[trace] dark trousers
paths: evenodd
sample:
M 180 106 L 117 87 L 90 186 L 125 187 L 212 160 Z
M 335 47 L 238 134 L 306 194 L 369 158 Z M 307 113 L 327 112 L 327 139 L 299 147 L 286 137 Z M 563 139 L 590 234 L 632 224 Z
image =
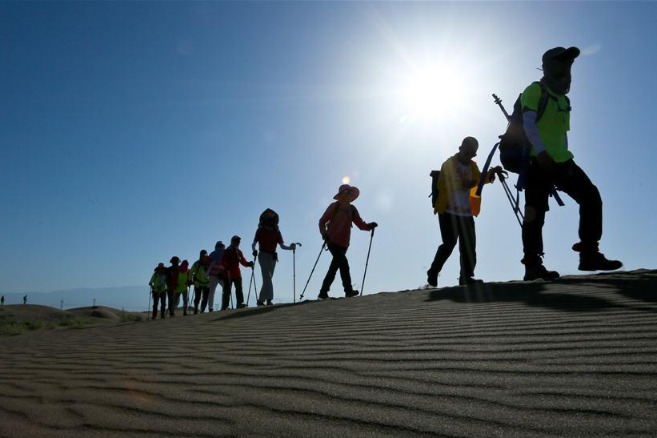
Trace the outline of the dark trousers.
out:
M 201 304 L 201 314 L 205 311 L 208 301 L 209 293 L 209 286 L 198 286 L 200 287 L 194 286 L 194 313 L 198 313 L 199 303 Z
M 457 241 L 459 242 L 460 260 L 460 276 L 463 278 L 470 278 L 474 276 L 474 271 L 476 264 L 476 239 L 474 218 L 471 216 L 466 217 L 453 215 L 448 213 L 439 214 L 439 224 L 443 243 L 439 246 L 437 250 L 430 268 L 431 272 L 438 274 L 456 246 Z
M 152 319 L 156 319 L 157 315 L 158 307 L 160 307 L 160 312 L 161 318 L 164 318 L 165 314 L 166 303 L 167 299 L 166 298 L 167 296 L 165 292 L 153 292 L 152 294 L 153 300 Z
M 585 173 L 572 159 L 564 163 L 555 164 L 551 172 L 547 173 L 536 163 L 532 163 L 527 170 L 525 194 L 525 210 L 522 231 L 523 251 L 526 256 L 543 255 L 543 239 L 542 232 L 545 219 L 545 214 L 548 209 L 548 198 L 553 184 L 559 190 L 564 192 L 579 204 L 579 238 L 585 246 L 595 247 L 602 236 L 602 200 L 598 190 Z
M 333 257 L 328 270 L 321 287 L 320 292 L 328 292 L 333 281 L 334 281 L 337 272 L 339 269 L 343 287 L 345 292 L 351 292 L 353 289 L 351 280 L 349 263 L 346 257 L 347 248 L 342 247 L 331 243 L 327 243 L 328 250 L 329 250 Z
M 224 284 L 222 298 L 222 309 L 220 310 L 225 310 L 229 308 L 232 286 L 233 283 L 235 285 L 236 307 L 244 304 L 243 290 L 242 285 L 242 280 L 241 276 L 236 278 L 231 278 L 224 280 Z
M 176 305 L 176 294 L 174 289 L 167 289 L 166 296 L 167 294 L 168 304 L 169 315 L 174 315 L 174 313 Z

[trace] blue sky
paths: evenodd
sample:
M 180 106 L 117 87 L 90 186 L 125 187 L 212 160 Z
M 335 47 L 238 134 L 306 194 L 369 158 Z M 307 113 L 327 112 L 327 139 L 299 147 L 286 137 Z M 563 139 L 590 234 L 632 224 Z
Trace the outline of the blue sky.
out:
M 322 244 L 316 223 L 345 177 L 362 191 L 356 204 L 365 220 L 381 224 L 373 238 L 364 293 L 410 289 L 426 284 L 425 272 L 440 241 L 438 225 L 429 204 L 429 172 L 455 152 L 462 138 L 471 134 L 480 140 L 480 166 L 506 124 L 490 95 L 497 93 L 509 110 L 521 89 L 540 76 L 540 54 L 553 46 L 580 46 L 582 53 L 573 66 L 571 147 L 577 162 L 598 186 L 604 199 L 604 232 L 600 250 L 626 263 L 624 269 L 655 268 L 657 239 L 653 230 L 655 173 L 654 114 L 657 49 L 653 32 L 657 2 L 126 2 L 0 2 L 0 192 L 2 223 L 0 234 L 0 293 L 46 291 L 74 288 L 146 285 L 154 266 L 176 255 L 193 263 L 200 249 L 211 250 L 215 242 L 239 234 L 247 256 L 260 212 L 269 207 L 279 212 L 284 240 L 304 244 L 296 253 L 296 295 L 302 290 Z M 520 231 L 499 183 L 485 188 L 482 211 L 478 219 L 478 277 L 492 282 L 522 278 Z M 553 204 L 545 226 L 546 265 L 564 275 L 577 274 L 577 254 L 569 249 L 577 239 L 577 205 L 566 195 L 563 209 Z M 354 229 L 348 255 L 356 288 L 360 288 L 370 235 Z M 274 281 L 277 302 L 293 300 L 292 252 L 282 252 Z M 455 251 L 438 279 L 441 286 L 457 284 L 459 255 Z M 331 257 L 323 254 L 305 296 L 314 299 Z M 338 280 L 329 294 L 343 295 Z

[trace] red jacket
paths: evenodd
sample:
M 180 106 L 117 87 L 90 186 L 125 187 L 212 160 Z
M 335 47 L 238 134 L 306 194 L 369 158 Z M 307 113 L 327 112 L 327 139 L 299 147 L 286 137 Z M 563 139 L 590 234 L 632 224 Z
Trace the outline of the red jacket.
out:
M 355 206 L 350 204 L 344 207 L 337 201 L 330 204 L 320 219 L 319 222 L 320 233 L 327 236 L 327 241 L 341 247 L 348 248 L 350 241 L 350 235 L 352 222 L 360 229 L 368 232 L 371 228 L 360 216 L 358 211 Z
M 239 263 L 246 267 L 250 267 L 253 265 L 245 259 L 241 250 L 236 247 L 230 246 L 224 250 L 220 263 L 220 264 L 225 270 L 230 279 L 241 278 L 241 273 Z

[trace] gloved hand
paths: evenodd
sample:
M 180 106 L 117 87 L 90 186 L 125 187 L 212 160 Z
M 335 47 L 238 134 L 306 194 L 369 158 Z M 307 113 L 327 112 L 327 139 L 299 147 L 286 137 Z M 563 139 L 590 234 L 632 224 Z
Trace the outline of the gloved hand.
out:
M 258 253 L 258 252 L 257 250 L 253 250 L 253 257 L 257 257 Z
M 370 229 L 374 229 L 374 228 L 378 227 L 378 224 L 375 222 L 371 222 L 367 225 L 369 225 Z
M 290 250 L 295 250 L 296 248 L 296 243 L 293 243 L 289 245 Z
M 328 237 L 326 233 L 322 233 L 321 236 L 323 241 L 328 241 Z
M 250 262 L 248 262 L 248 266 L 252 268 L 254 267 L 254 262 L 252 261 Z

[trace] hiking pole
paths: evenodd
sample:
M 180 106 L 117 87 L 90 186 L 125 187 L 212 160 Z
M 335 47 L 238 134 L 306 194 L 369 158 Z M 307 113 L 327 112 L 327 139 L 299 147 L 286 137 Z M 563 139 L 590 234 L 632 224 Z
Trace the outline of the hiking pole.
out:
M 323 251 L 326 246 L 326 242 L 324 241 L 323 240 L 322 246 L 318 255 L 315 263 L 313 267 L 306 283 L 302 292 L 300 296 L 300 300 L 303 299 L 306 289 L 308 285 L 319 260 Z
M 250 300 L 251 288 L 252 283 L 254 283 L 254 268 L 253 266 L 251 267 L 252 271 L 249 283 L 249 288 L 247 296 L 247 300 L 246 304 L 248 308 L 249 300 Z
M 376 228 L 372 228 L 371 233 L 368 251 L 367 255 L 365 268 L 361 286 L 360 295 L 362 296 L 363 294 L 363 290 L 366 273 L 367 271 L 370 254 L 374 232 Z
M 148 313 L 149 317 L 148 320 L 152 319 L 151 318 L 152 313 L 151 310 L 151 297 L 153 292 L 153 288 L 151 287 L 148 296 L 149 294 L 148 309 Z
M 296 242 L 294 247 L 292 251 L 293 251 L 293 303 L 297 302 L 296 301 L 296 271 L 295 256 L 296 248 L 297 246 L 301 247 L 303 245 L 299 242 Z

